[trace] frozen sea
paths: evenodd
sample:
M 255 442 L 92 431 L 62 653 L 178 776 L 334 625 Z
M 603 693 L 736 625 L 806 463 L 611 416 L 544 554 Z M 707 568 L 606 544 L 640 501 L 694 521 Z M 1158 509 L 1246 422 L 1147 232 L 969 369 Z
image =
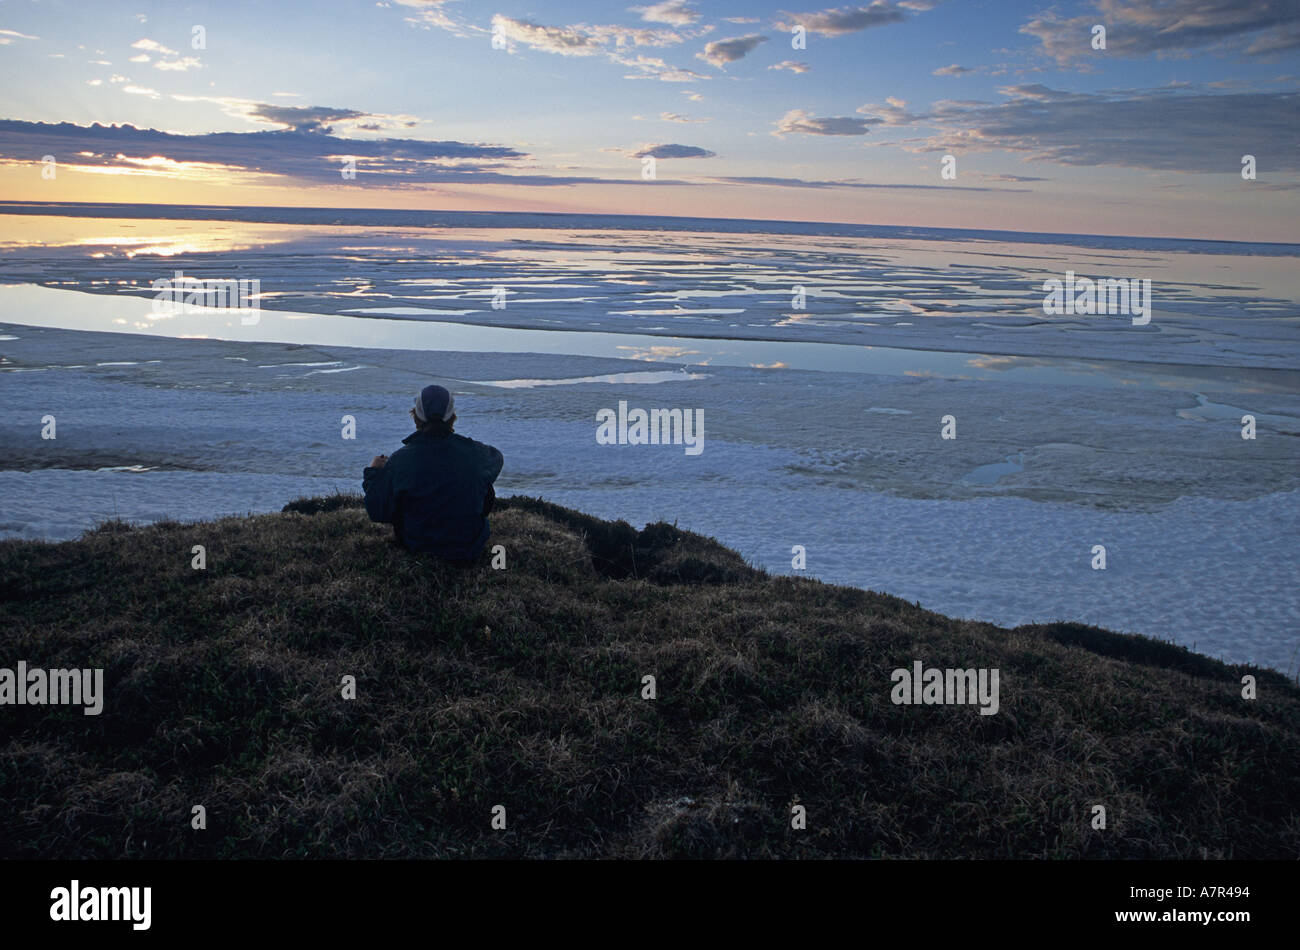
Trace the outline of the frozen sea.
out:
M 199 209 L 192 220 L 94 217 L 104 209 L 0 215 L 0 536 L 70 539 L 104 518 L 200 520 L 222 514 L 277 510 L 296 495 L 359 490 L 361 467 L 410 432 L 406 410 L 419 387 L 438 381 L 457 393 L 458 431 L 500 447 L 507 458 L 498 492 L 531 494 L 636 525 L 663 519 L 718 538 L 771 572 L 790 573 L 793 546 L 806 548 L 808 575 L 903 596 L 943 613 L 1007 624 L 1069 619 L 1174 640 L 1216 657 L 1296 672 L 1300 654 L 1300 246 L 772 223 L 377 212 Z M 1150 278 L 1154 308 L 1147 325 L 1125 315 L 1044 315 L 1042 283 L 1067 271 L 1094 278 Z M 704 451 L 692 457 L 679 445 L 598 445 L 598 411 L 627 407 L 703 409 Z M 180 271 L 201 278 L 260 280 L 257 320 L 224 309 L 156 307 L 150 283 Z M 56 417 L 56 439 L 42 439 L 43 416 Z M 1106 570 L 1093 569 L 1095 545 L 1106 547 Z M 1242 439 L 1244 415 L 1254 417 L 1255 439 Z M 941 438 L 945 416 L 953 416 L 956 438 Z M 355 419 L 355 439 L 344 438 L 344 416 Z

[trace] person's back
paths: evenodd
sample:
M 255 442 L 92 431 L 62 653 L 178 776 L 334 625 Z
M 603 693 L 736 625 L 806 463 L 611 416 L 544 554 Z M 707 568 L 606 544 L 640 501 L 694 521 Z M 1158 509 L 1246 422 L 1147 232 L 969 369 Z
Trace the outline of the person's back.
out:
M 403 440 L 404 446 L 389 457 L 377 456 L 363 473 L 366 511 L 373 521 L 393 524 L 396 538 L 409 549 L 458 560 L 475 558 L 481 553 L 490 533 L 487 517 L 494 496 L 492 485 L 504 465 L 502 454 L 495 448 L 454 433 L 454 399 L 444 387 L 428 386 L 416 397 L 416 408 L 411 412 L 418 430 Z

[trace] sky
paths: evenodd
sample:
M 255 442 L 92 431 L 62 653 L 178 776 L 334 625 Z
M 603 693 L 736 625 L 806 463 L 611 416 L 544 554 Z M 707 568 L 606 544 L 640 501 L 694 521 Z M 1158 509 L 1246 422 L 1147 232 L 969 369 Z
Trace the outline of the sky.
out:
M 538 211 L 684 215 L 1300 243 L 1300 3 L 1295 0 L 1087 0 L 1049 4 L 1016 0 L 882 0 L 832 7 L 747 0 L 672 0 L 657 3 L 422 0 L 185 3 L 0 1 L 0 200 Z

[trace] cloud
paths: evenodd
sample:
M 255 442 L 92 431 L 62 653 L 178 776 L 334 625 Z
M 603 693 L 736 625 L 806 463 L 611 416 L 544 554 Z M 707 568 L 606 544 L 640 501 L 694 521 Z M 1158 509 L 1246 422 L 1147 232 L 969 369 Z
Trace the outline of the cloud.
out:
M 1000 192 L 1021 192 L 1027 189 L 1014 189 L 973 186 L 936 185 L 894 183 L 871 183 L 858 180 L 809 180 L 797 178 L 761 176 L 726 176 L 707 179 L 720 184 L 751 185 L 797 188 L 828 189 L 853 188 L 857 189 L 912 190 Z
M 561 27 L 546 26 L 497 14 L 492 19 L 493 31 L 505 38 L 508 50 L 513 51 L 519 46 L 565 56 L 601 56 L 612 62 L 629 67 L 634 71 L 625 75 L 626 79 L 650 79 L 668 82 L 688 82 L 709 78 L 697 72 L 670 64 L 660 58 L 634 52 L 637 47 L 660 47 L 681 44 L 686 35 L 670 30 L 654 30 L 612 25 L 581 25 Z
M 496 13 L 491 20 L 494 33 L 502 36 L 510 43 L 518 43 L 534 49 L 566 56 L 578 56 L 593 55 L 602 52 L 602 42 L 578 28 L 550 27 L 523 20 L 518 20 Z
M 1007 102 L 939 101 L 926 116 L 912 116 L 909 121 L 937 126 L 939 131 L 909 151 L 1005 151 L 1021 154 L 1026 161 L 1044 161 L 1067 166 L 1108 166 L 1161 171 L 1239 173 L 1242 154 L 1256 155 L 1262 168 L 1284 172 L 1300 171 L 1294 117 L 1300 113 L 1300 93 L 1292 91 L 1217 94 L 1168 88 L 1115 90 L 1095 93 L 1072 93 L 1035 83 L 1007 86 L 999 90 Z
M 156 99 L 160 98 L 160 94 L 155 89 L 133 85 L 128 85 L 123 87 L 122 91 L 128 94 L 141 95 Z
M 492 19 L 493 33 L 504 37 L 509 51 L 520 45 L 535 50 L 568 56 L 584 56 L 605 54 L 616 60 L 615 50 L 641 46 L 660 47 L 681 44 L 685 38 L 683 34 L 670 30 L 656 30 L 615 25 L 602 25 L 548 26 L 495 13 Z
M 287 106 L 258 103 L 245 113 L 248 117 L 286 126 L 296 131 L 307 131 L 327 133 L 332 131 L 331 124 L 342 120 L 367 118 L 368 114 L 360 111 L 347 109 L 333 109 L 326 107 L 309 107 Z
M 218 182 L 252 176 L 254 180 L 274 176 L 311 184 L 340 184 L 343 159 L 356 159 L 357 180 L 386 188 L 448 183 L 474 183 L 557 186 L 580 184 L 608 184 L 611 180 L 529 173 L 525 164 L 531 157 L 511 147 L 449 141 L 344 138 L 318 131 L 300 129 L 248 132 L 227 132 L 186 135 L 125 125 L 111 126 L 0 120 L 0 163 L 30 163 L 33 155 L 67 156 L 60 166 L 90 172 L 107 170 L 182 178 L 195 169 L 215 172 Z
M 20 33 L 16 31 L 0 29 L 0 45 L 10 45 L 16 40 L 36 40 L 40 37 Z
M 1023 183 L 1029 182 L 1050 181 L 1048 178 L 1031 176 L 1023 176 L 1007 174 L 996 174 L 978 173 L 982 180 L 994 182 Z
M 788 70 L 797 74 L 807 73 L 810 69 L 809 64 L 791 60 L 786 60 L 779 63 L 766 67 L 770 70 Z
M 617 48 L 637 47 L 642 46 L 665 47 L 683 43 L 686 37 L 683 33 L 670 30 L 656 30 L 615 25 L 595 25 L 583 28 L 603 44 L 611 44 Z
M 1089 94 L 1071 92 L 1053 89 L 1040 83 L 1027 83 L 1000 87 L 998 91 L 1002 95 L 1015 98 L 1032 99 L 1044 102 L 1056 102 L 1072 100 L 1081 101 L 1089 99 Z
M 661 59 L 636 53 L 637 48 L 674 46 L 713 30 L 712 26 L 688 29 L 699 16 L 682 0 L 670 0 L 645 7 L 629 8 L 643 14 L 644 21 L 688 28 L 683 30 L 604 24 L 550 25 L 497 13 L 492 16 L 490 29 L 456 20 L 444 8 L 450 0 L 394 0 L 401 6 L 418 10 L 407 22 L 418 26 L 444 29 L 462 38 L 474 36 L 479 39 L 488 34 L 501 38 L 507 51 L 513 54 L 521 48 L 568 57 L 601 57 L 634 70 L 623 78 L 681 82 L 709 78 L 690 70 L 672 65 Z
M 1300 48 L 1300 29 L 1293 28 L 1288 31 L 1263 35 L 1256 39 L 1246 48 L 1245 52 L 1250 55 L 1268 56 L 1281 52 L 1289 52 Z
M 464 24 L 459 23 L 442 9 L 449 0 L 392 0 L 399 5 L 408 8 L 413 8 L 418 11 L 406 19 L 408 23 L 419 26 L 440 28 L 459 36 L 466 37 L 470 35 Z
M 308 107 L 272 104 L 234 97 L 202 96 L 172 94 L 171 99 L 182 102 L 206 102 L 218 106 L 224 114 L 252 122 L 270 124 L 297 131 L 333 134 L 339 125 L 344 130 L 382 131 L 411 128 L 421 124 L 421 120 L 413 116 L 376 113 L 340 108 L 312 106 Z
M 875 0 L 867 6 L 834 8 L 816 12 L 798 14 L 785 12 L 786 16 L 791 18 L 789 22 L 778 22 L 777 28 L 788 32 L 798 25 L 804 27 L 807 31 L 830 37 L 840 36 L 870 28 L 903 21 L 907 17 L 900 5 L 887 0 Z
M 634 56 L 618 55 L 611 57 L 614 61 L 638 71 L 634 73 L 626 74 L 623 78 L 632 79 L 651 79 L 667 82 L 693 82 L 697 80 L 709 80 L 709 76 L 669 64 L 660 58 L 638 54 Z
M 176 51 L 165 46 L 151 39 L 143 38 L 131 44 L 132 48 L 158 53 L 164 55 L 172 56 L 177 55 Z
M 906 101 L 897 97 L 889 96 L 884 104 L 872 103 L 861 106 L 856 111 L 863 114 L 873 116 L 873 124 L 880 124 L 890 126 L 900 126 L 913 124 L 922 117 L 906 111 Z
M 685 0 L 666 0 L 651 6 L 641 7 L 630 7 L 632 11 L 641 13 L 643 20 L 647 22 L 664 23 L 676 26 L 687 26 L 697 21 L 700 16 L 697 12 L 691 9 Z
M 767 41 L 768 37 L 757 34 L 751 34 L 745 36 L 715 41 L 707 43 L 703 52 L 697 53 L 695 57 L 710 63 L 716 67 L 723 68 L 729 63 L 740 60 L 762 43 Z
M 144 63 L 149 62 L 151 58 L 147 53 L 153 53 L 171 59 L 162 59 L 154 63 L 154 67 L 161 70 L 174 71 L 185 71 L 192 68 L 201 68 L 201 61 L 194 57 L 181 57 L 176 51 L 152 39 L 142 38 L 131 44 L 131 48 L 146 51 L 129 59 L 133 63 Z
M 883 124 L 885 120 L 881 118 L 837 117 L 815 117 L 805 110 L 789 110 L 775 125 L 776 129 L 772 134 L 779 137 L 793 134 L 827 136 L 853 136 L 868 134 L 871 125 Z
M 202 68 L 200 60 L 194 57 L 182 57 L 174 60 L 154 62 L 154 68 L 167 71 L 186 71 L 192 68 Z
M 939 76 L 954 76 L 972 72 L 973 69 L 955 63 L 948 66 L 938 68 L 932 71 L 932 75 Z
M 1019 32 L 1039 40 L 1041 51 L 1061 65 L 1087 61 L 1098 56 L 1142 57 L 1149 55 L 1182 55 L 1199 49 L 1259 56 L 1300 49 L 1300 3 L 1259 0 L 1095 0 L 1095 14 L 1064 18 L 1053 12 L 1039 14 L 1022 25 Z M 1091 27 L 1098 22 L 1107 27 L 1105 52 L 1091 49 Z
M 636 150 L 624 152 L 631 158 L 653 157 L 657 159 L 682 158 L 707 158 L 716 157 L 716 153 L 700 147 L 677 144 L 648 144 L 639 146 Z
M 664 111 L 660 113 L 660 120 L 682 123 L 705 123 L 712 120 L 708 118 L 692 118 L 676 113 Z

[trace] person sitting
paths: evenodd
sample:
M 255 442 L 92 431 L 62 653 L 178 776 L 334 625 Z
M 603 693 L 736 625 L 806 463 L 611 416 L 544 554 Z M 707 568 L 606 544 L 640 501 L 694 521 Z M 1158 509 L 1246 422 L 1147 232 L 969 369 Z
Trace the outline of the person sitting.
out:
M 366 511 L 373 522 L 393 524 L 395 541 L 413 552 L 426 552 L 454 561 L 471 561 L 480 555 L 490 535 L 488 516 L 495 499 L 493 484 L 503 467 L 503 454 L 496 448 L 453 433 L 456 418 L 453 395 L 441 385 L 424 386 L 410 412 L 416 429 L 391 456 L 379 455 L 362 472 Z

